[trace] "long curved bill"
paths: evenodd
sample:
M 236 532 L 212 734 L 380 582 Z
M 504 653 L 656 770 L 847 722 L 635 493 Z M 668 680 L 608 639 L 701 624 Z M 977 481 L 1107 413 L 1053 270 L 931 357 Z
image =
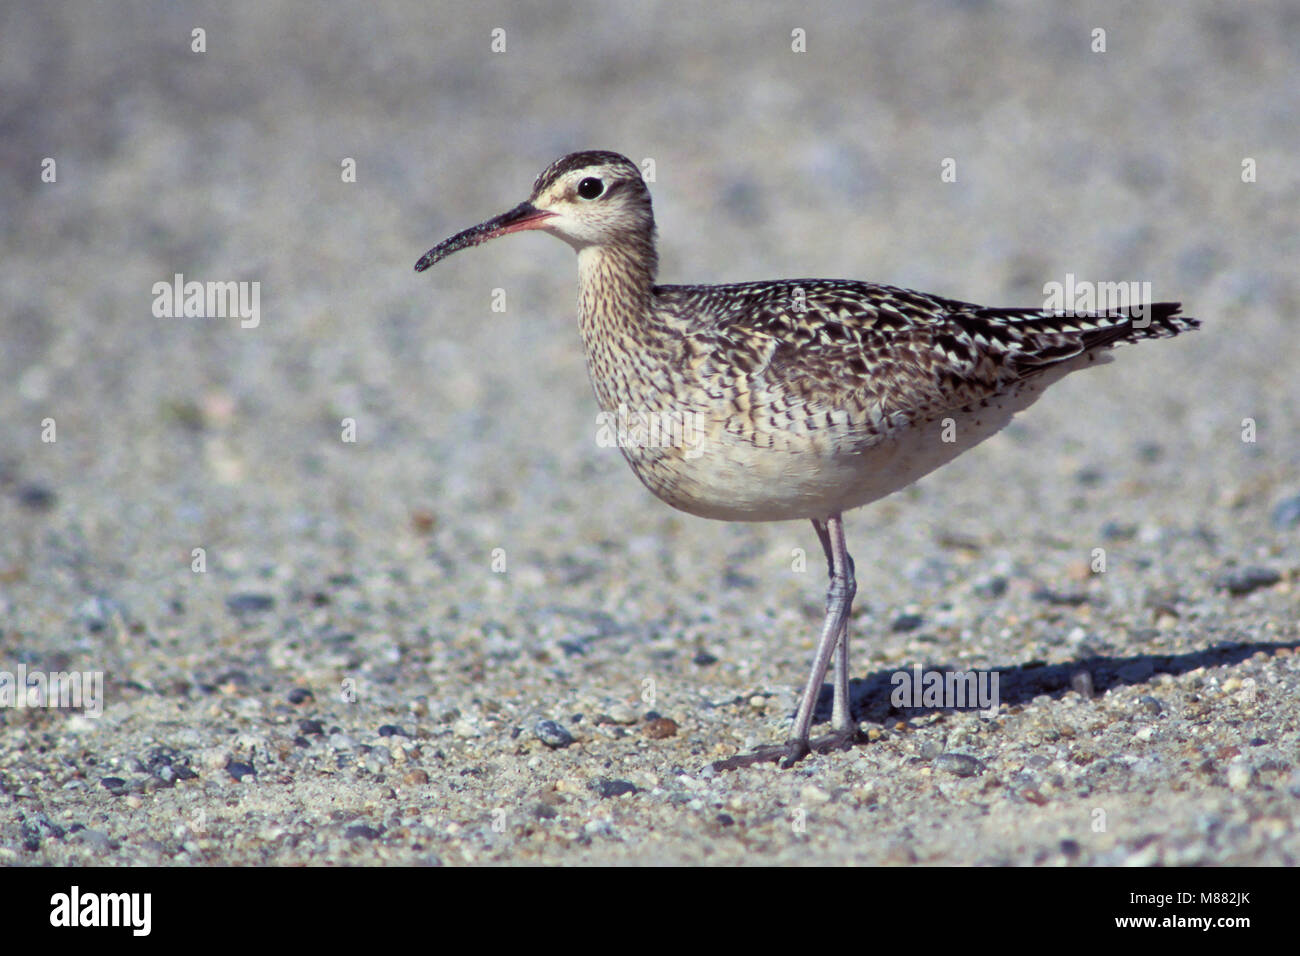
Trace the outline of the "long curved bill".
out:
M 539 228 L 546 220 L 552 217 L 554 213 L 538 209 L 529 202 L 524 202 L 507 212 L 448 238 L 431 249 L 415 264 L 415 271 L 422 272 L 437 262 L 458 251 L 510 233 Z

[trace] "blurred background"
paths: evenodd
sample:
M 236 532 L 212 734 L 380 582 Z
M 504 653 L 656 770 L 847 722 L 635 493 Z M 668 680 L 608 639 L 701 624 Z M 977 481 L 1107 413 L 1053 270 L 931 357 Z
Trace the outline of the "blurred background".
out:
M 1058 583 L 1109 527 L 1146 557 L 1150 589 L 1174 585 L 1212 601 L 1212 576 L 1231 562 L 1295 562 L 1300 505 L 1297 366 L 1300 8 L 1291 2 L 1038 5 L 1018 2 L 766 3 L 72 2 L 5 4 L 0 31 L 0 653 L 49 667 L 94 657 L 119 688 L 180 693 L 234 671 L 327 681 L 351 666 L 399 692 L 456 695 L 439 678 L 441 662 L 610 632 L 637 654 L 707 645 L 735 671 L 731 679 L 798 684 L 822 595 L 822 574 L 790 575 L 792 548 L 817 549 L 807 525 L 725 526 L 676 514 L 649 496 L 613 451 L 601 448 L 576 325 L 574 253 L 546 235 L 512 236 L 415 275 L 413 262 L 436 241 L 525 200 L 535 175 L 564 152 L 601 147 L 653 162 L 663 282 L 696 283 L 810 276 L 870 279 L 995 306 L 1040 304 L 1048 281 L 1139 281 L 1205 323 L 1200 333 L 1120 351 L 1115 364 L 1065 380 L 1006 433 L 910 490 L 847 519 L 868 628 L 956 582 L 1003 569 Z M 155 317 L 153 286 L 185 280 L 260 282 L 260 319 Z M 956 643 L 943 652 L 1002 663 L 1078 652 L 1072 646 L 1009 652 Z M 590 683 L 589 662 L 559 655 L 543 679 Z M 491 573 L 494 548 L 508 556 L 510 574 Z M 346 631 L 346 648 L 319 641 Z

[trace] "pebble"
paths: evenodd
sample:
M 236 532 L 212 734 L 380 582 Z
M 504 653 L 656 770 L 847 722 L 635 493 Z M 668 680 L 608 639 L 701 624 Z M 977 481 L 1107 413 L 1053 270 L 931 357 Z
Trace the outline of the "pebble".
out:
M 1235 759 L 1228 765 L 1226 777 L 1229 788 L 1235 791 L 1240 791 L 1248 789 L 1254 783 L 1257 776 L 1257 770 L 1245 759 Z
M 257 771 L 251 764 L 247 763 L 232 761 L 225 768 L 231 777 L 238 781 L 242 781 L 243 778 L 250 775 L 255 776 Z
M 399 726 L 395 725 L 387 724 L 378 727 L 378 735 L 381 737 L 389 737 L 398 736 L 410 738 L 411 734 Z
M 84 843 L 102 850 L 109 849 L 111 845 L 111 840 L 107 833 L 100 830 L 85 828 L 71 832 L 70 838 L 78 842 Z
M 298 687 L 292 689 L 287 696 L 288 702 L 294 705 L 299 705 L 309 701 L 314 701 L 314 695 L 309 689 Z
M 1147 713 L 1154 715 L 1159 715 L 1164 710 L 1163 706 L 1157 698 L 1149 695 L 1144 695 L 1139 698 L 1138 703 L 1139 707 Z
M 100 779 L 100 785 L 116 795 L 120 795 L 125 792 L 126 782 L 123 778 L 117 777 L 109 776 Z
M 645 736 L 651 739 L 664 739 L 675 736 L 678 731 L 678 724 L 669 718 L 660 717 L 648 722 L 644 730 Z
M 340 732 L 336 732 L 329 735 L 328 741 L 329 745 L 335 750 L 351 750 L 356 748 L 357 742 L 353 737 L 345 733 Z
M 823 804 L 828 803 L 831 799 L 831 795 L 824 790 L 814 785 L 810 784 L 803 787 L 800 791 L 800 797 L 803 802 L 815 804 Z
M 698 666 L 708 666 L 718 662 L 718 658 L 710 653 L 704 651 L 700 651 L 692 658 L 692 662 Z
M 19 487 L 16 494 L 17 499 L 20 506 L 32 511 L 44 512 L 51 510 L 57 502 L 57 496 L 55 492 L 46 486 L 35 483 L 26 483 Z
M 548 747 L 555 749 L 566 747 L 575 742 L 573 737 L 564 727 L 552 720 L 544 719 L 536 722 L 533 727 L 534 733 L 541 742 Z
M 419 785 L 428 784 L 430 780 L 428 773 L 422 769 L 414 769 L 406 773 L 403 777 L 404 782 L 411 785 Z
M 917 630 L 923 625 L 924 621 L 923 616 L 919 614 L 909 613 L 897 615 L 891 625 L 892 631 L 896 633 L 906 633 Z
M 325 736 L 325 730 L 322 723 L 318 720 L 312 719 L 301 719 L 298 724 L 299 731 L 304 734 L 308 734 L 321 736 Z
M 1280 573 L 1270 568 L 1258 566 L 1251 566 L 1241 569 L 1223 571 L 1216 580 L 1217 586 L 1235 596 L 1244 596 L 1258 589 L 1272 586 L 1281 579 Z
M 365 824 L 355 824 L 346 828 L 344 832 L 344 836 L 350 839 L 364 838 L 370 840 L 380 839 L 382 832 Z
M 78 616 L 87 630 L 93 633 L 98 633 L 104 630 L 115 616 L 125 617 L 125 610 L 122 605 L 110 598 L 103 596 L 94 596 L 81 605 L 78 611 Z
M 970 755 L 949 752 L 939 755 L 934 761 L 935 769 L 953 774 L 962 777 L 969 777 L 982 773 L 985 769 L 985 763 Z
M 1009 581 L 1007 577 L 1000 575 L 995 575 L 982 579 L 975 583 L 972 590 L 977 596 L 996 599 L 1002 597 L 1008 589 Z
M 1042 602 L 1056 605 L 1077 606 L 1086 603 L 1088 599 L 1086 592 L 1078 591 L 1060 591 L 1043 586 L 1036 589 L 1031 596 L 1035 599 Z
M 1102 539 L 1116 541 L 1125 541 L 1130 540 L 1138 534 L 1138 526 L 1134 524 L 1123 523 L 1111 520 L 1106 522 L 1101 526 L 1100 533 Z
M 635 709 L 623 703 L 619 703 L 613 705 L 608 712 L 608 716 L 614 723 L 626 725 L 634 724 L 640 719 L 639 715 Z
M 1280 501 L 1273 509 L 1270 515 L 1270 520 L 1274 528 L 1278 530 L 1290 530 L 1300 525 L 1300 494 Z
M 639 789 L 629 781 L 617 779 L 597 778 L 589 783 L 589 788 L 593 791 L 602 799 L 621 796 L 625 794 L 635 794 Z
M 275 607 L 275 599 L 272 595 L 256 592 L 241 592 L 227 596 L 225 600 L 226 609 L 234 614 L 267 612 Z

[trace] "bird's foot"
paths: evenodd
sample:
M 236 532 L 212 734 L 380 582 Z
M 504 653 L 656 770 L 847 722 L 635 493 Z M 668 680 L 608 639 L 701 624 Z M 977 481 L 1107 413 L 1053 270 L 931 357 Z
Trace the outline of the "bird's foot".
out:
M 715 771 L 739 769 L 767 762 L 779 762 L 781 769 L 789 769 L 811 753 L 823 754 L 851 749 L 854 744 L 865 741 L 865 737 L 854 727 L 808 740 L 793 738 L 783 744 L 759 747 L 750 752 L 714 762 L 712 766 Z

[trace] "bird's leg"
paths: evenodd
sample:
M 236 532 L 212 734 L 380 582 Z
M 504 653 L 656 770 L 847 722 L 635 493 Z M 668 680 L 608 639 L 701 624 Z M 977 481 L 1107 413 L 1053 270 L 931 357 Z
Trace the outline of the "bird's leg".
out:
M 847 626 L 856 587 L 853 562 L 847 551 L 841 516 L 835 515 L 824 521 L 812 520 L 827 559 L 830 581 L 828 589 L 826 616 L 811 672 L 797 711 L 790 738 L 784 745 L 760 748 L 750 753 L 714 763 L 716 769 L 733 769 L 779 759 L 783 768 L 787 768 L 813 751 L 822 753 L 851 746 L 857 738 L 857 728 L 852 719 L 848 683 L 848 649 Z M 835 655 L 835 675 L 833 717 L 834 733 L 813 741 L 809 737 L 815 709 L 831 656 Z
M 832 733 L 810 741 L 809 745 L 812 751 L 822 753 L 851 747 L 860 736 L 856 722 L 852 719 L 849 683 L 849 646 L 848 627 L 853 600 L 856 590 L 854 561 L 848 552 L 842 526 L 842 519 L 834 518 L 837 527 L 834 537 L 825 523 L 814 520 L 813 524 L 821 542 L 826 557 L 831 584 L 827 596 L 827 619 L 834 613 L 835 585 L 837 577 L 844 579 L 844 608 L 838 637 L 835 644 L 832 725 Z M 799 730 L 796 721 L 795 734 Z M 820 695 L 820 684 L 816 691 Z

